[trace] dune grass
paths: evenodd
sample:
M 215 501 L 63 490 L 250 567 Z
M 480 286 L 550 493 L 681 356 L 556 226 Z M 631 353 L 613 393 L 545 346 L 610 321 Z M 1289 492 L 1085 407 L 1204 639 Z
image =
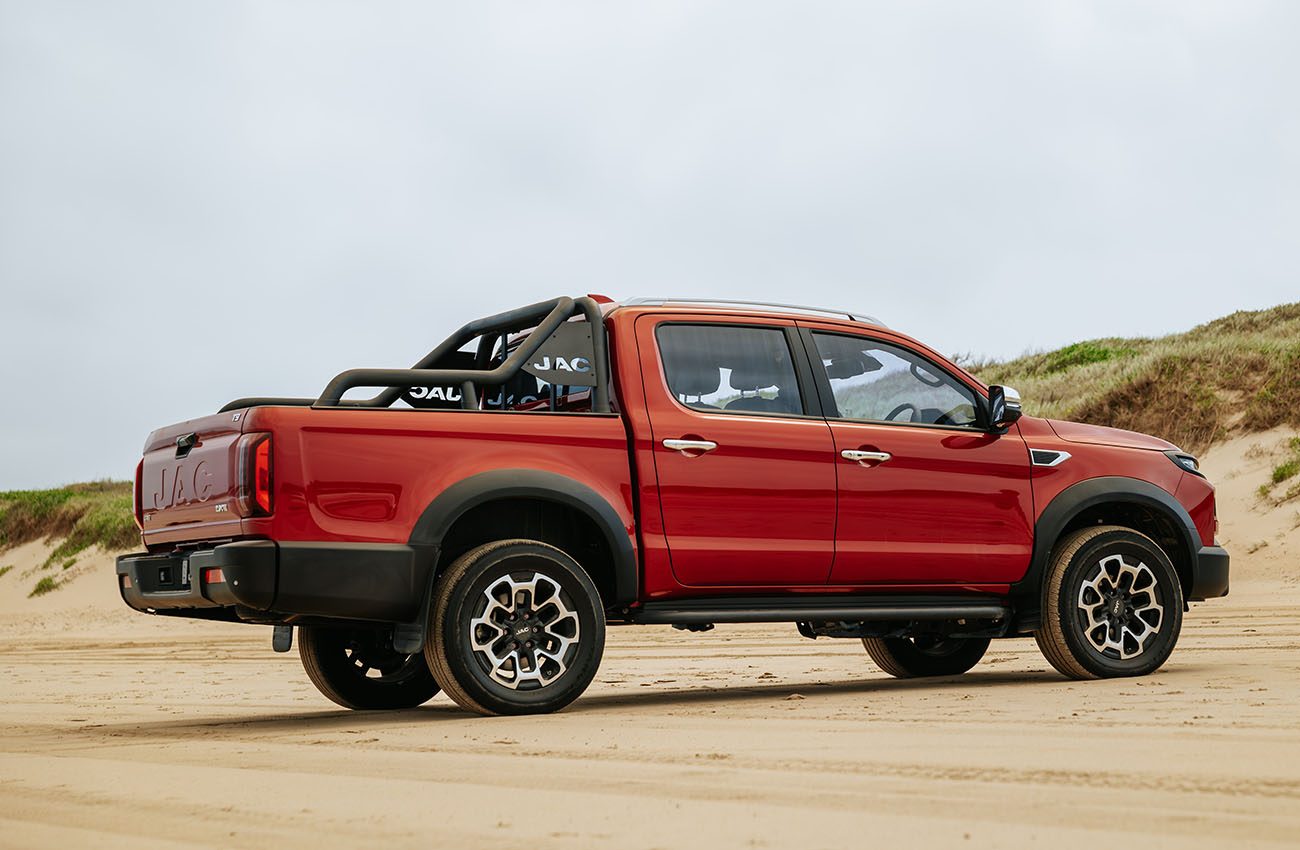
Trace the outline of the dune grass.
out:
M 1111 338 L 1079 342 L 1054 351 L 1030 354 L 1005 362 L 976 362 L 967 367 L 987 383 L 1013 386 L 1020 391 L 1028 414 L 1115 426 L 1159 436 L 1196 452 L 1236 432 L 1255 432 L 1283 425 L 1300 427 L 1300 302 L 1259 311 L 1240 311 L 1183 333 L 1157 338 Z
M 28 595 L 28 598 L 32 598 L 42 596 L 57 589 L 61 584 L 51 576 L 45 576 L 38 580 L 36 584 Z
M 1300 437 L 1292 437 L 1288 443 L 1289 455 L 1274 467 L 1267 482 L 1259 486 L 1257 494 L 1260 499 L 1271 501 L 1276 504 L 1287 502 L 1300 497 L 1300 481 L 1294 482 L 1287 489 L 1279 491 L 1278 486 L 1300 476 Z
M 46 490 L 0 491 L 0 549 L 39 539 L 60 541 L 45 563 L 45 568 L 56 565 L 73 566 L 69 561 L 86 549 L 98 545 L 109 551 L 130 548 L 139 544 L 139 533 L 132 514 L 131 484 L 126 482 L 100 481 Z

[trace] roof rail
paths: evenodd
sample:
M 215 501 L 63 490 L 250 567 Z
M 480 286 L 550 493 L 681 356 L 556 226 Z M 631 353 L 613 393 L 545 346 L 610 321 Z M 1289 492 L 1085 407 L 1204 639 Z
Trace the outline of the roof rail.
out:
M 670 297 L 639 297 L 620 301 L 620 306 L 662 306 L 676 304 L 695 306 L 723 306 L 731 308 L 752 308 L 757 309 L 772 308 L 795 311 L 812 314 L 829 315 L 840 317 L 846 317 L 850 320 L 873 324 L 884 327 L 884 323 L 875 317 L 846 310 L 771 302 L 684 297 L 680 298 Z

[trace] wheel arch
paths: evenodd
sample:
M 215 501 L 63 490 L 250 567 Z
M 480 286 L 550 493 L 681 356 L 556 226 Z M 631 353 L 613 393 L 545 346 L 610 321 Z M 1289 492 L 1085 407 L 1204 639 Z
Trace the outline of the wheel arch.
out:
M 1119 476 L 1109 476 L 1084 480 L 1069 487 L 1052 499 L 1036 521 L 1033 551 L 1029 567 L 1024 577 L 1012 586 L 1012 594 L 1022 599 L 1022 604 L 1036 610 L 1039 605 L 1042 585 L 1053 551 L 1065 535 L 1080 528 L 1101 524 L 1122 525 L 1146 534 L 1158 543 L 1173 562 L 1185 595 L 1189 593 L 1193 583 L 1199 534 L 1187 510 L 1167 491 L 1147 481 Z
M 636 554 L 629 525 L 611 503 L 586 484 L 556 473 L 531 469 L 500 469 L 474 475 L 447 488 L 428 505 L 412 528 L 410 544 L 436 552 L 433 570 L 438 570 L 478 544 L 511 537 L 528 537 L 561 546 L 587 570 L 601 592 L 606 608 L 635 601 L 639 586 Z M 581 543 L 583 551 L 568 551 Z

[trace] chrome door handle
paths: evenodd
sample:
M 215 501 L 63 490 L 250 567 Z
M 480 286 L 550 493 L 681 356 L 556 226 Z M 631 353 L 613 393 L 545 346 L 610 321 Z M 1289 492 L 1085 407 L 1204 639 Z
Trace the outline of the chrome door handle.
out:
M 664 439 L 661 444 L 668 449 L 681 452 L 708 452 L 717 448 L 717 443 L 712 441 L 704 440 L 672 439 Z
M 844 459 L 856 462 L 870 461 L 885 462 L 891 459 L 892 455 L 888 452 L 857 450 L 846 450 L 841 451 L 841 455 Z

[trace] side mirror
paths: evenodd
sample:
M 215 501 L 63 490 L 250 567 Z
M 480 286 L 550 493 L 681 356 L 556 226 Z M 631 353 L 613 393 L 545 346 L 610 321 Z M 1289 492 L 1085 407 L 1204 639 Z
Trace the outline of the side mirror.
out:
M 1022 416 L 1021 398 L 1018 392 L 1010 387 L 994 385 L 990 387 L 989 396 L 990 425 L 992 429 L 1000 433 L 1004 432 Z

